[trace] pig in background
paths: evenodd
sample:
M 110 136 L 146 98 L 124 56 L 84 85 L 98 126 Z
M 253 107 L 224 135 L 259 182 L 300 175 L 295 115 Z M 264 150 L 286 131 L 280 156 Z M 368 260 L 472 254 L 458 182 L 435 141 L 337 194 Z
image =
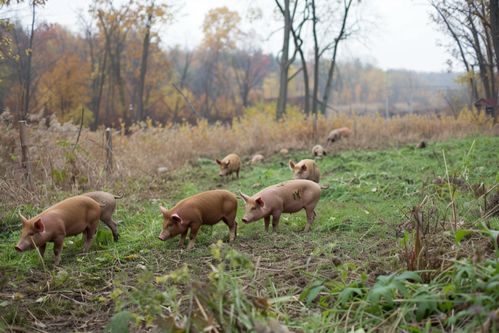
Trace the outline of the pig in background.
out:
M 179 247 L 183 247 L 188 231 L 190 230 L 188 249 L 192 249 L 195 244 L 196 237 L 201 225 L 213 225 L 222 220 L 229 228 L 229 242 L 235 241 L 237 230 L 237 224 L 235 220 L 237 212 L 237 197 L 232 193 L 225 190 L 213 190 L 200 193 L 182 200 L 169 210 L 161 206 L 159 207 L 164 219 L 163 229 L 159 236 L 160 240 L 164 241 L 181 234 L 181 238 L 179 242 Z
M 36 246 L 39 250 L 42 257 L 44 256 L 47 242 L 54 242 L 54 264 L 59 266 L 63 244 L 65 237 L 77 235 L 83 232 L 84 238 L 84 251 L 88 252 L 90 246 L 98 225 L 101 213 L 101 205 L 93 199 L 87 196 L 75 196 L 66 199 L 48 208 L 44 211 L 31 219 L 27 219 L 20 214 L 22 225 L 21 237 L 15 248 L 18 252 L 22 252 L 33 249 Z
M 219 176 L 221 177 L 225 177 L 225 178 L 234 173 L 236 174 L 237 178 L 239 178 L 240 164 L 241 164 L 240 159 L 240 157 L 236 154 L 229 154 L 221 160 L 217 159 L 216 158 L 216 163 L 219 165 L 220 169 Z
M 95 191 L 82 194 L 91 198 L 101 204 L 101 209 L 100 220 L 106 224 L 110 228 L 112 232 L 114 241 L 118 241 L 119 235 L 117 227 L 117 223 L 111 218 L 116 208 L 116 199 L 121 199 L 124 195 L 117 196 L 113 194 L 107 192 L 101 191 Z
M 314 221 L 316 215 L 315 208 L 320 197 L 321 189 L 317 183 L 307 180 L 299 179 L 297 180 L 292 180 L 268 187 L 257 193 L 251 197 L 241 192 L 240 193 L 241 198 L 245 201 L 245 213 L 242 219 L 243 223 L 249 223 L 264 218 L 265 230 L 268 232 L 271 216 L 272 222 L 273 232 L 277 231 L 281 213 L 295 213 L 305 208 L 307 219 L 307 223 L 305 227 L 305 231 L 309 231 Z
M 340 139 L 349 137 L 351 134 L 351 130 L 347 127 L 340 127 L 342 128 L 335 129 L 331 131 L 328 135 L 327 140 L 327 144 L 332 143 L 333 143 L 340 140 Z
M 314 160 L 308 159 L 304 159 L 295 164 L 291 159 L 289 162 L 289 167 L 292 171 L 294 179 L 305 179 L 313 181 L 319 184 L 320 176 L 320 171 L 317 165 Z
M 256 154 L 252 156 L 250 164 L 253 165 L 262 163 L 264 159 L 264 156 L 261 154 Z
M 320 145 L 318 144 L 319 145 L 315 145 L 312 149 L 312 153 L 314 157 L 321 158 L 324 156 L 328 155 L 327 154 L 326 150 Z

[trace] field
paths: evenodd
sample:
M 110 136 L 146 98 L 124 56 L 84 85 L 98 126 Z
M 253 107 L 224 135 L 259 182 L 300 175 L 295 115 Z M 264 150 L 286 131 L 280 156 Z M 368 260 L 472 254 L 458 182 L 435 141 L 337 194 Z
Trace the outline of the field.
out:
M 106 327 L 114 332 L 126 331 L 128 325 L 132 331 L 203 331 L 252 331 L 261 332 L 398 331 L 415 332 L 472 330 L 497 331 L 499 298 L 496 241 L 499 219 L 491 209 L 499 180 L 499 137 L 474 136 L 469 138 L 430 142 L 426 149 L 415 149 L 413 144 L 381 150 L 338 150 L 317 161 L 321 170 L 323 189 L 312 231 L 304 234 L 305 212 L 282 216 L 278 233 L 265 233 L 262 220 L 245 226 L 241 221 L 244 203 L 239 201 L 237 240 L 227 245 L 228 229 L 224 224 L 202 228 L 194 250 L 177 249 L 178 238 L 161 242 L 158 238 L 162 223 L 159 205 L 170 207 L 180 199 L 204 190 L 220 188 L 252 194 L 264 187 L 291 178 L 287 160 L 309 158 L 309 150 L 292 150 L 289 155 L 275 154 L 256 167 L 244 164 L 240 178 L 222 182 L 218 178 L 218 168 L 211 159 L 200 158 L 150 184 L 131 180 L 116 211 L 121 237 L 115 244 L 109 230 L 102 224 L 89 254 L 83 254 L 81 237 L 66 239 L 60 267 L 52 268 L 53 258 L 50 245 L 43 262 L 35 251 L 19 254 L 13 250 L 19 236 L 17 210 L 31 217 L 44 206 L 28 204 L 7 210 L 0 225 L 0 330 L 34 332 L 101 331 Z M 487 208 L 479 188 L 481 182 L 490 190 Z M 53 197 L 61 199 L 66 194 L 62 191 Z M 408 267 L 420 273 L 407 272 Z

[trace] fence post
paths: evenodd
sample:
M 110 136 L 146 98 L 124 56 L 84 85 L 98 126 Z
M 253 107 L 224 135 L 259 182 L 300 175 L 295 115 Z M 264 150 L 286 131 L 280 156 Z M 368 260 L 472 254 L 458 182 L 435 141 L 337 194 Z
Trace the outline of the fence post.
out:
M 27 186 L 30 191 L 34 190 L 33 180 L 32 182 L 31 166 L 29 160 L 29 152 L 27 136 L 27 124 L 26 120 L 20 120 L 19 123 L 20 142 L 21 146 L 21 166 L 24 172 L 24 179 Z
M 108 177 L 110 177 L 112 173 L 113 167 L 113 160 L 112 139 L 112 132 L 111 128 L 107 127 L 105 131 L 105 139 L 106 159 L 106 172 Z

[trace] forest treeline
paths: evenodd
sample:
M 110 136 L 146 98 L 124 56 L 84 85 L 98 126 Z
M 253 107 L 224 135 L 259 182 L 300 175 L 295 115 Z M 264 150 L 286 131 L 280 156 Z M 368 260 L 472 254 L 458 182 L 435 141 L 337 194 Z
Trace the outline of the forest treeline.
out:
M 112 1 L 95 0 L 88 9 L 90 15 L 80 19 L 78 32 L 73 32 L 63 26 L 45 23 L 29 26 L 17 20 L 6 21 L 1 25 L 0 62 L 0 112 L 7 110 L 18 117 L 23 117 L 24 108 L 31 114 L 56 115 L 60 122 L 71 121 L 79 122 L 83 110 L 85 124 L 94 129 L 102 125 L 116 127 L 150 119 L 162 123 L 193 122 L 201 118 L 211 121 L 231 122 L 232 118 L 242 116 L 247 108 L 268 103 L 275 103 L 279 94 L 280 59 L 276 56 L 266 53 L 250 42 L 251 36 L 240 28 L 241 19 L 238 13 L 223 7 L 209 10 L 202 25 L 204 37 L 202 43 L 194 49 L 175 47 L 166 48 L 159 35 L 160 28 L 170 22 L 175 14 L 169 6 L 145 2 L 115 6 Z M 330 91 L 331 99 L 328 111 L 352 111 L 358 113 L 379 112 L 385 114 L 405 112 L 425 112 L 445 108 L 457 113 L 467 101 L 465 89 L 456 83 L 457 74 L 447 73 L 421 73 L 404 70 L 385 71 L 373 65 L 356 60 L 338 64 Z M 294 59 L 289 68 L 287 103 L 303 109 L 305 97 L 302 64 Z M 320 92 L 324 90 L 328 62 L 322 59 L 318 67 Z M 314 64 L 309 62 L 307 66 L 311 74 Z

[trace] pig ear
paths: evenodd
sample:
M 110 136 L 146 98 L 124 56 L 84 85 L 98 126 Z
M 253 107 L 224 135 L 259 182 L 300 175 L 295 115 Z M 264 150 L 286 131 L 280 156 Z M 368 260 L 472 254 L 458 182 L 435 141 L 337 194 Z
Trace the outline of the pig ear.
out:
M 246 202 L 248 201 L 250 197 L 246 195 L 240 191 L 239 193 L 241 198 Z
M 228 166 L 229 166 L 230 162 L 230 161 L 229 159 L 226 163 L 225 161 L 225 165 Z
M 304 163 L 301 167 L 302 172 L 303 171 L 306 171 L 307 169 L 307 167 Z
M 218 159 L 216 159 L 216 163 L 220 165 L 223 163 Z
M 165 215 L 169 212 L 168 211 L 165 207 L 161 206 L 160 205 L 160 210 L 163 215 Z
M 293 170 L 295 166 L 295 163 L 291 160 L 290 159 L 288 163 L 290 168 L 291 169 Z
M 34 223 L 33 225 L 36 232 L 40 233 L 43 232 L 45 228 L 43 223 L 41 219 L 42 218 L 38 218 Z
M 259 198 L 255 199 L 255 201 L 258 205 L 262 207 L 264 206 L 264 202 L 260 196 Z
M 182 223 L 182 219 L 177 213 L 173 213 L 175 214 L 172 214 L 171 218 L 173 222 L 178 223 Z

